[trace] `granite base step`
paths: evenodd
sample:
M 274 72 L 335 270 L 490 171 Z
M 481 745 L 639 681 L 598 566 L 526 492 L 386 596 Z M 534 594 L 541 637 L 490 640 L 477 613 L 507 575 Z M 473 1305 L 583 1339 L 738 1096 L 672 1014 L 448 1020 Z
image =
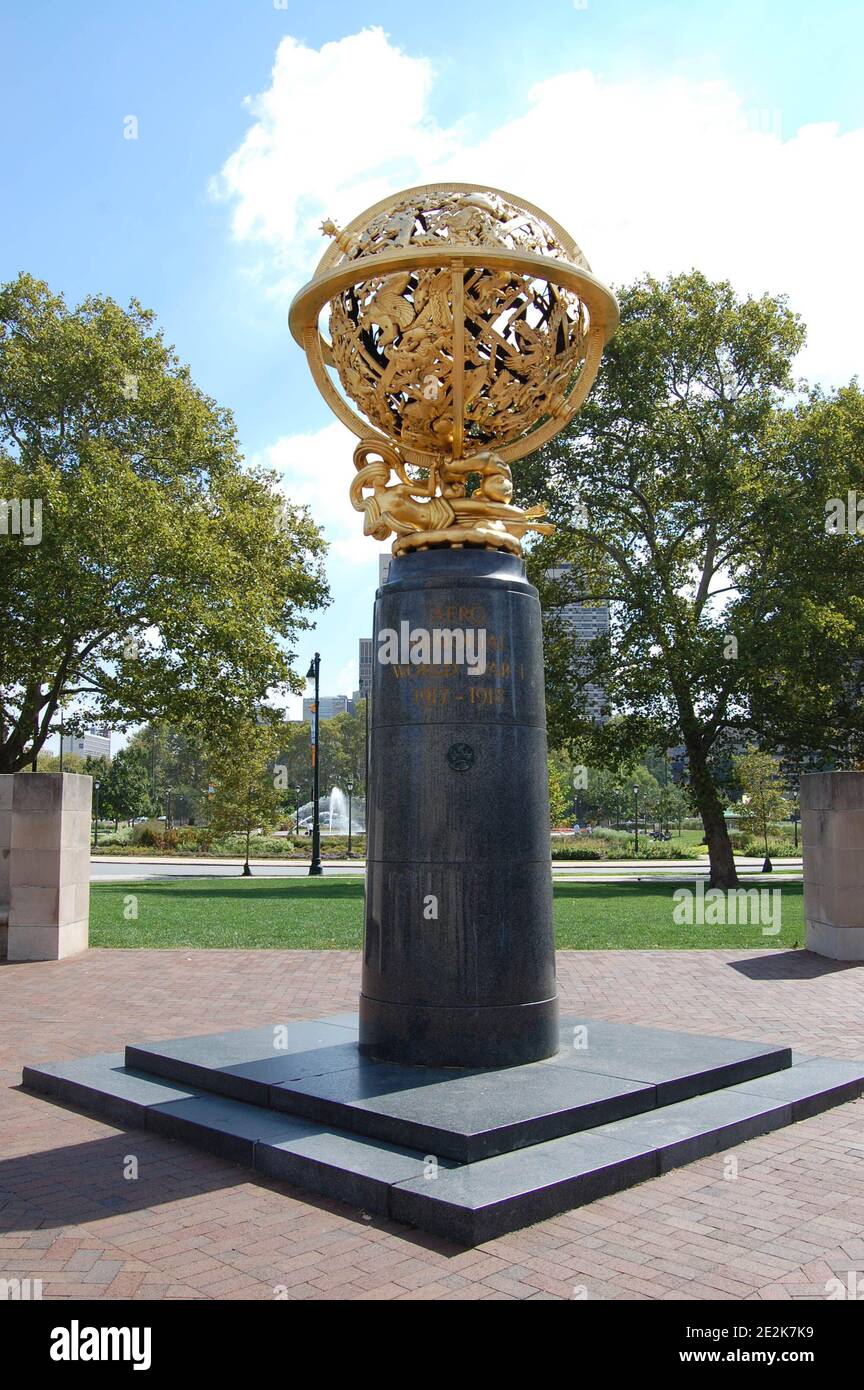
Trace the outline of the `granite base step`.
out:
M 265 1176 L 437 1234 L 464 1245 L 477 1244 L 654 1177 L 662 1173 L 860 1096 L 864 1090 L 864 1063 L 792 1056 L 789 1066 L 564 1134 L 463 1163 L 428 1147 L 394 1143 L 322 1121 L 224 1095 L 210 1089 L 127 1066 L 124 1053 L 25 1067 L 23 1085 L 53 1100 L 91 1111 L 123 1126 L 143 1128 L 213 1152 Z M 308 1026 L 321 1038 L 321 1027 L 351 1027 L 324 1019 Z M 671 1050 L 664 1065 L 671 1086 Z M 584 1073 L 577 1063 L 570 1073 L 577 1079 Z M 342 1047 L 338 1038 L 321 1045 Z M 657 1089 L 657 1082 L 635 1082 Z
M 127 1046 L 124 1061 L 132 1068 L 388 1142 L 468 1163 L 595 1127 L 789 1067 L 790 1048 L 577 1018 L 563 1020 L 559 1054 L 543 1061 L 499 1069 L 467 1070 L 397 1065 L 363 1057 L 357 1050 L 356 1016 L 348 1014 L 302 1023 Z

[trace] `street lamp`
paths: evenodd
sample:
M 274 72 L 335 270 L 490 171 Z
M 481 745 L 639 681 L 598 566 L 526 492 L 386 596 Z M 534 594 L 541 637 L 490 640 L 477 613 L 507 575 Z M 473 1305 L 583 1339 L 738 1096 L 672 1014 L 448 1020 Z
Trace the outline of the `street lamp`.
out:
M 638 855 L 639 843 L 639 812 L 638 807 L 639 785 L 633 785 L 635 814 L 634 818 L 635 826 L 635 836 L 634 853 Z
M 798 824 L 800 817 L 798 812 L 793 812 L 792 817 L 794 833 L 794 847 L 797 854 L 798 848 Z
M 321 876 L 322 870 L 320 848 L 320 822 L 319 741 L 319 692 L 320 656 L 316 651 L 307 674 L 307 679 L 314 680 L 314 702 L 312 708 L 313 819 L 312 847 L 309 876 Z
M 295 804 L 296 808 L 295 819 L 295 835 L 299 838 L 299 818 L 301 787 L 295 787 Z
M 99 811 L 99 794 L 101 783 L 98 779 L 94 780 L 95 808 L 94 833 L 94 846 L 98 847 Z
M 346 788 L 348 795 L 348 834 L 347 857 L 353 857 L 352 852 L 352 796 L 354 789 L 354 785 L 353 781 L 346 782 Z

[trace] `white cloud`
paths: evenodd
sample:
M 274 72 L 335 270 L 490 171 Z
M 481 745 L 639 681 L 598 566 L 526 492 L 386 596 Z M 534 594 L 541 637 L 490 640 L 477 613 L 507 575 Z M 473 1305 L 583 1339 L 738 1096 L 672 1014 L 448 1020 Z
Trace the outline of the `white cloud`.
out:
M 803 372 L 830 382 L 846 380 L 858 366 L 857 324 L 864 308 L 864 289 L 857 268 L 864 197 L 860 172 L 864 159 L 864 129 L 843 134 L 833 123 L 782 131 L 783 112 L 750 112 L 729 83 L 658 78 L 608 83 L 587 70 L 568 72 L 536 84 L 524 94 L 520 113 L 479 140 L 468 141 L 458 125 L 442 130 L 428 113 L 433 74 L 427 60 L 403 54 L 376 28 L 312 49 L 289 37 L 279 44 L 270 89 L 249 102 L 255 123 L 216 181 L 220 194 L 234 202 L 234 236 L 266 247 L 272 276 L 286 292 L 308 277 L 324 248 L 317 225 L 327 214 L 344 223 L 384 194 L 415 183 L 450 179 L 503 186 L 543 206 L 574 234 L 600 278 L 618 284 L 646 271 L 659 275 L 696 266 L 714 278 L 729 278 L 742 292 L 785 292 L 810 327 L 809 344 L 800 363 Z M 359 110 L 356 93 L 362 90 L 371 105 Z
M 380 28 L 371 28 L 313 51 L 289 36 L 277 48 L 270 89 L 246 101 L 255 120 L 241 146 L 227 160 L 213 186 L 214 195 L 235 200 L 232 226 L 236 238 L 267 242 L 290 278 L 304 280 L 325 248 L 319 225 L 325 215 L 345 222 L 395 188 L 411 183 L 416 168 L 445 157 L 457 134 L 441 130 L 427 113 L 433 74 L 427 59 L 409 57 L 391 44 Z
M 355 436 L 338 421 L 316 431 L 281 437 L 252 460 L 278 472 L 281 490 L 293 503 L 308 505 L 315 523 L 321 527 L 329 544 L 331 561 L 335 557 L 350 565 L 362 564 L 368 567 L 376 543 L 362 534 L 363 517 L 351 507 L 348 492 L 353 473 L 352 454 L 357 441 Z M 378 545 L 383 552 L 388 545 Z

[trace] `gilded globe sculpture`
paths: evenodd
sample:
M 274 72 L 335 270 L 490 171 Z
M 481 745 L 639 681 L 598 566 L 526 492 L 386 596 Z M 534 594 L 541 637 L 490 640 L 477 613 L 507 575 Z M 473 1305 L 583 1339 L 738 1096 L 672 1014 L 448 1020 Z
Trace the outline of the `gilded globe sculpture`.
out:
M 474 545 L 518 554 L 527 531 L 551 532 L 542 503 L 524 508 L 514 505 L 511 464 L 551 439 L 575 415 L 596 377 L 603 349 L 618 325 L 618 308 L 611 291 L 594 277 L 580 248 L 560 225 L 529 202 L 501 190 L 454 183 L 416 187 L 384 199 L 342 229 L 328 219 L 321 230 L 332 239 L 311 280 L 296 296 L 290 314 L 291 331 L 306 353 L 315 382 L 338 418 L 358 437 L 350 495 L 369 535 L 382 541 L 394 533 L 393 554 L 444 546 Z M 325 308 L 329 315 L 326 337 L 320 325 Z

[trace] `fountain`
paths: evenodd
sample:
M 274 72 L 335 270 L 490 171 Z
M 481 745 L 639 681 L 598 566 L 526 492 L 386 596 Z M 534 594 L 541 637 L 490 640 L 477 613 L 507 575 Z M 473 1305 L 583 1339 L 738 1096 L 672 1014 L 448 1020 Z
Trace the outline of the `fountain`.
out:
M 321 832 L 322 836 L 335 835 L 348 835 L 348 798 L 341 788 L 334 786 L 328 795 L 322 796 L 319 801 L 319 812 Z M 354 795 L 351 800 L 351 826 L 352 834 L 361 835 L 365 833 L 365 797 Z M 311 800 L 299 807 L 299 818 L 301 822 L 311 820 L 313 812 L 313 803 Z
M 334 786 L 331 790 L 329 800 L 329 833 L 346 833 L 348 828 L 348 807 L 345 795 L 340 788 Z M 334 817 L 336 821 L 336 828 L 334 832 Z

